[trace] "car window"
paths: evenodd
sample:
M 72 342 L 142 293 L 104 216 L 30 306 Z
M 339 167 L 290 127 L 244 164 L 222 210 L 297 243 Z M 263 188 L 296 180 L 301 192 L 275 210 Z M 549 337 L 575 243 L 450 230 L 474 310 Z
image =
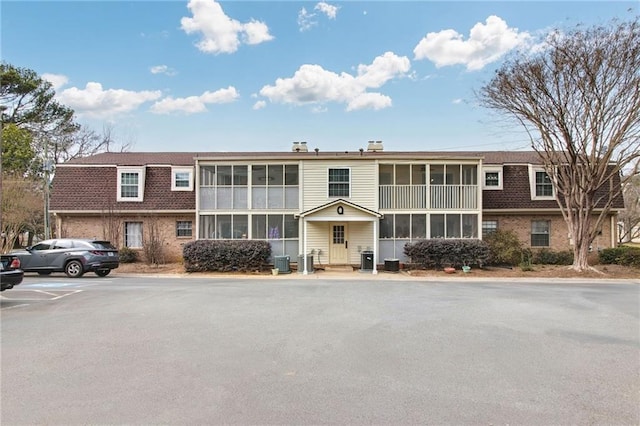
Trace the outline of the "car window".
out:
M 73 242 L 70 240 L 56 240 L 53 245 L 53 249 L 64 249 L 73 248 Z
M 32 250 L 37 251 L 46 250 L 50 249 L 51 245 L 50 242 L 41 242 L 31 247 Z
M 90 243 L 85 241 L 79 240 L 78 240 L 74 242 L 74 247 L 79 248 L 83 248 L 90 249 L 95 247 Z
M 110 242 L 106 241 L 95 241 L 92 243 L 95 248 L 106 250 L 116 250 L 116 249 Z

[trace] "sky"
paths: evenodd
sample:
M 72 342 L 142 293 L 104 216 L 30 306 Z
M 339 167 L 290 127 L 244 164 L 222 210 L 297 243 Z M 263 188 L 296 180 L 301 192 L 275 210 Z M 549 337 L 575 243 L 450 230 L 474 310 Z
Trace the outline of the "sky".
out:
M 133 151 L 290 151 L 293 141 L 306 141 L 309 147 L 327 151 L 354 151 L 366 147 L 369 140 L 383 141 L 385 151 L 520 150 L 529 148 L 528 138 L 519 126 L 480 106 L 476 95 L 510 54 L 538 49 L 545 34 L 553 30 L 568 30 L 580 25 L 608 24 L 614 18 L 628 21 L 640 13 L 640 1 L 565 2 L 483 1 L 341 1 L 220 1 L 208 0 L 166 1 L 1 1 L 1 59 L 11 65 L 32 69 L 55 86 L 58 101 L 75 110 L 79 122 L 99 132 L 109 125 L 117 142 L 130 144 Z

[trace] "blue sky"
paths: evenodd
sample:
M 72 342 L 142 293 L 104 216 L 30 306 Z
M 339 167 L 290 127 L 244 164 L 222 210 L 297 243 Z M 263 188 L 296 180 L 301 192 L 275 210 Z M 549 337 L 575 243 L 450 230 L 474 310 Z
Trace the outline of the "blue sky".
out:
M 357 150 L 371 140 L 382 140 L 386 150 L 527 150 L 528 141 L 520 129 L 477 105 L 474 92 L 483 86 L 512 49 L 533 49 L 549 29 L 608 23 L 613 18 L 630 19 L 640 12 L 640 2 L 514 2 L 348 1 L 344 2 L 250 1 L 45 1 L 1 1 L 1 59 L 16 66 L 31 68 L 54 83 L 59 101 L 75 109 L 80 122 L 100 131 L 106 122 L 112 126 L 117 139 L 133 145 L 134 151 L 281 151 L 290 149 L 293 141 L 307 141 L 309 147 L 325 151 Z

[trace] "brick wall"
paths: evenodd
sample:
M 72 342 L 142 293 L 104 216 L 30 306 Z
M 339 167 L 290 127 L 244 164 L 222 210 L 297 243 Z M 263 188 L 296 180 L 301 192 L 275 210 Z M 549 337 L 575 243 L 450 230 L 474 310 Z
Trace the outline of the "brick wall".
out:
M 482 220 L 498 220 L 498 229 L 514 231 L 522 242 L 525 247 L 531 247 L 531 222 L 534 220 L 546 220 L 550 221 L 550 244 L 549 249 L 556 251 L 571 250 L 572 248 L 566 223 L 561 215 L 555 215 L 551 214 L 545 215 L 496 215 L 484 214 Z M 611 247 L 611 222 L 608 218 L 603 225 L 601 234 L 596 239 L 593 244 L 593 249 L 603 248 L 607 248 Z M 613 232 L 617 231 L 613 228 Z
M 195 239 L 195 218 L 190 215 L 170 215 L 149 217 L 140 215 L 122 216 L 111 219 L 98 216 L 76 216 L 58 215 L 55 220 L 55 235 L 63 237 L 90 238 L 102 238 L 111 240 L 115 246 L 120 247 L 124 246 L 124 222 L 143 222 L 143 238 L 149 224 L 156 220 L 161 233 L 160 237 L 164 242 L 165 258 L 167 262 L 180 261 L 182 257 L 182 245 Z M 176 237 L 176 221 L 192 221 L 193 237 Z M 116 238 L 109 237 L 106 228 L 109 220 L 113 220 L 118 231 Z M 140 248 L 139 252 L 142 259 L 143 252 Z

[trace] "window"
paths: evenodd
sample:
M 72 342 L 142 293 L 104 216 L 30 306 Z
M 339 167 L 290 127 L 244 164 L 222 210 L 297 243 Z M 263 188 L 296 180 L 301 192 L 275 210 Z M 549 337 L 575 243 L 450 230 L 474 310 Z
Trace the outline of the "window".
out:
M 144 169 L 138 168 L 118 168 L 117 185 L 118 186 L 117 201 L 130 201 L 139 202 L 143 201 L 144 175 Z
M 176 224 L 176 236 L 179 237 L 191 237 L 192 235 L 192 221 L 177 221 Z
M 201 210 L 234 209 L 245 210 L 248 206 L 248 166 L 244 165 L 210 165 L 200 167 L 200 206 Z
M 492 233 L 496 232 L 498 227 L 498 221 L 496 220 L 484 220 L 482 223 L 482 234 L 483 238 Z
M 430 238 L 478 238 L 478 214 L 430 214 Z
M 549 247 L 550 243 L 550 222 L 542 220 L 543 221 L 532 221 L 531 228 L 531 247 Z
M 488 167 L 483 167 L 483 189 L 488 190 L 499 190 L 503 189 L 503 171 L 502 167 L 498 166 L 490 166 Z
M 546 172 L 542 172 L 536 171 L 536 196 L 549 197 L 553 197 L 553 188 L 551 180 Z
M 294 164 L 271 164 L 269 165 L 251 165 L 251 208 L 256 209 L 299 209 L 298 165 Z
M 209 239 L 248 239 L 248 215 L 229 215 L 204 215 L 200 216 L 200 238 Z
M 328 169 L 328 193 L 329 197 L 350 197 L 350 169 L 341 168 L 339 169 Z
M 193 170 L 190 168 L 172 168 L 172 191 L 191 191 L 193 188 Z
M 125 222 L 125 246 L 131 248 L 142 248 L 142 222 Z

